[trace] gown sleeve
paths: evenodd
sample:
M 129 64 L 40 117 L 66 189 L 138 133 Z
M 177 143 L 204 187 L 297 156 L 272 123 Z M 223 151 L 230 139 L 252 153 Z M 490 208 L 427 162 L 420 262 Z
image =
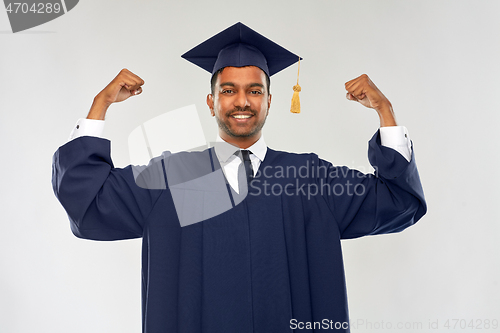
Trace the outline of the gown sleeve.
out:
M 84 136 L 75 139 L 60 147 L 53 156 L 52 183 L 55 194 L 68 214 L 72 231 L 77 237 L 95 240 L 116 240 L 142 237 L 144 224 L 155 203 L 161 194 L 160 190 L 147 190 L 136 185 L 131 165 L 125 168 L 114 168 L 110 155 L 110 141 L 101 138 Z
M 328 162 L 319 159 L 319 165 L 329 171 L 324 178 L 319 178 L 320 186 L 326 183 L 329 190 L 324 192 L 325 199 L 339 226 L 341 238 L 348 239 L 369 235 L 399 232 L 414 224 L 425 214 L 427 209 L 423 190 L 418 172 L 412 147 L 412 156 L 409 162 L 399 153 L 395 150 L 381 145 L 379 131 L 370 139 L 368 155 L 371 164 L 375 170 L 375 174 L 367 174 L 344 167 L 334 167 Z

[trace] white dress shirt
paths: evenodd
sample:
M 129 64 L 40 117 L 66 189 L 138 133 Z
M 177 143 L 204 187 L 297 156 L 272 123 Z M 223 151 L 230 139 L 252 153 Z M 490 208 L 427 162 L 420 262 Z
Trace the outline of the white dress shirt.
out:
M 217 135 L 216 143 L 214 148 L 229 185 L 239 194 L 238 177 L 238 169 L 242 161 L 238 156 L 234 154 L 239 148 L 229 144 L 225 144 L 221 137 Z M 381 145 L 398 151 L 407 161 L 411 161 L 411 143 L 407 129 L 403 126 L 390 126 L 379 128 Z M 105 121 L 101 120 L 83 119 L 78 120 L 70 135 L 69 141 L 82 136 L 87 136 L 102 137 Z M 267 152 L 267 147 L 262 134 L 261 138 L 250 147 L 246 149 L 251 151 L 250 158 L 255 176 Z
M 239 167 L 242 162 L 241 158 L 234 153 L 241 149 L 237 147 L 227 143 L 218 134 L 214 148 L 214 149 L 223 171 L 230 186 L 239 194 L 238 173 Z M 264 159 L 267 152 L 267 146 L 265 143 L 263 135 L 261 135 L 260 139 L 251 146 L 245 149 L 251 151 L 250 157 L 251 165 L 252 163 L 253 175 L 255 176 L 259 168 L 261 163 Z

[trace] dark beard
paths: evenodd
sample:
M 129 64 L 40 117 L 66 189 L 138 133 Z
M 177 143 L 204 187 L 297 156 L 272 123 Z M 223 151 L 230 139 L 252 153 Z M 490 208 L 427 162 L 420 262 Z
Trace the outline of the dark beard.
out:
M 257 123 L 256 127 L 254 128 L 249 132 L 240 134 L 232 132 L 231 130 L 224 121 L 220 120 L 220 118 L 216 116 L 216 120 L 220 129 L 221 129 L 228 135 L 232 137 L 239 137 L 241 138 L 246 137 L 250 137 L 261 131 L 264 125 L 267 118 L 267 115 L 266 118 L 261 122 L 263 123 Z M 254 117 L 258 113 L 254 110 L 248 107 L 244 108 L 239 107 L 227 112 L 225 116 L 228 118 L 235 112 L 251 112 Z

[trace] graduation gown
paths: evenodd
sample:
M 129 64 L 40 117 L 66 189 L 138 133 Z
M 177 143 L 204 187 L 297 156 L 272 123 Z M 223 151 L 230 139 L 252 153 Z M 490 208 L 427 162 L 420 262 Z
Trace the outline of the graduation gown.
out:
M 53 189 L 68 214 L 72 231 L 77 237 L 96 240 L 112 240 L 142 238 L 142 305 L 143 333 L 172 332 L 242 332 L 291 332 L 301 324 L 316 328 L 296 330 L 302 332 L 334 331 L 347 332 L 348 313 L 346 287 L 340 240 L 375 234 L 398 232 L 412 225 L 426 213 L 426 206 L 414 156 L 408 161 L 395 150 L 381 146 L 378 131 L 369 143 L 369 160 L 376 170 L 375 175 L 368 175 L 343 167 L 336 167 L 312 154 L 296 154 L 269 149 L 245 198 L 231 209 L 200 222 L 181 227 L 171 192 L 167 183 L 164 189 L 143 189 L 135 183 L 132 167 L 114 168 L 110 155 L 110 141 L 101 138 L 81 137 L 69 142 L 55 152 L 53 166 Z M 188 154 L 204 154 L 211 162 L 205 167 L 215 172 L 218 167 L 212 148 L 204 151 Z M 165 170 L 167 164 L 163 159 L 161 166 Z

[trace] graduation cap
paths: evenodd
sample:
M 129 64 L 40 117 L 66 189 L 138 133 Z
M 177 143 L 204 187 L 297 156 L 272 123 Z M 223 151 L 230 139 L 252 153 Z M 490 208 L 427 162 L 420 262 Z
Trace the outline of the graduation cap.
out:
M 230 66 L 233 67 L 256 66 L 265 72 L 269 77 L 299 61 L 299 69 L 301 58 L 243 24 L 239 22 L 215 35 L 182 55 L 181 57 L 206 70 L 213 75 L 222 68 Z M 298 94 L 301 89 L 297 80 L 297 85 L 293 87 L 294 95 L 292 99 L 292 105 L 291 112 L 296 113 L 300 113 L 300 105 Z

